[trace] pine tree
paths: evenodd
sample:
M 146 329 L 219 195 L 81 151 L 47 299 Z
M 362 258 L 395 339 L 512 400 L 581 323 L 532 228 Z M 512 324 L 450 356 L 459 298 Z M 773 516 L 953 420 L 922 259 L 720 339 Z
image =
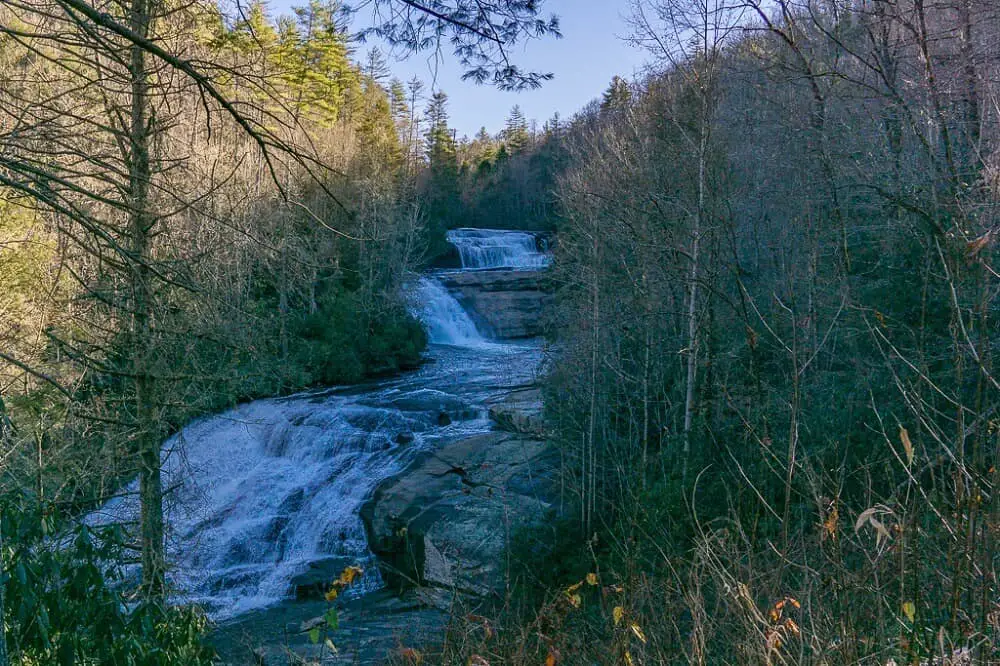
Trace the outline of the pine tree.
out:
M 519 105 L 515 105 L 512 110 L 506 122 L 506 126 L 503 135 L 503 139 L 507 146 L 510 153 L 516 154 L 524 151 L 530 145 L 530 135 L 528 131 L 528 123 Z
M 608 88 L 604 93 L 601 104 L 601 113 L 619 113 L 628 108 L 631 102 L 632 96 L 631 88 L 627 82 L 619 76 L 614 76 Z
M 376 46 L 369 50 L 367 54 L 364 69 L 364 73 L 367 78 L 381 85 L 382 82 L 390 76 L 391 72 L 384 55 L 380 49 Z
M 278 36 L 273 27 L 265 4 L 259 0 L 255 0 L 230 30 L 223 35 L 220 46 L 224 44 L 245 53 L 256 51 L 267 53 L 278 41 Z
M 308 6 L 293 8 L 296 18 L 296 32 L 289 31 L 289 36 L 298 40 L 296 44 L 289 44 L 293 67 L 286 75 L 288 84 L 295 90 L 297 100 L 302 109 L 317 116 L 327 124 L 343 117 L 349 99 L 359 93 L 360 87 L 359 75 L 355 67 L 351 64 L 347 33 L 336 17 L 340 7 L 336 3 L 322 0 L 310 0 Z
M 409 122 L 407 142 L 408 158 L 407 162 L 412 169 L 419 160 L 420 156 L 419 144 L 420 130 L 420 119 L 417 113 L 417 109 L 424 99 L 423 94 L 424 84 L 418 77 L 414 77 L 407 83 L 407 87 L 409 95 Z
M 409 134 L 409 120 L 410 112 L 409 105 L 407 101 L 407 94 L 403 83 L 398 78 L 394 78 L 390 83 L 388 94 L 389 94 L 390 111 L 400 142 L 406 144 Z M 409 151 L 408 145 L 404 148 Z
M 453 225 L 458 218 L 458 211 L 460 202 L 459 169 L 455 139 L 448 125 L 447 96 L 444 92 L 438 91 L 432 97 L 425 115 L 425 121 L 428 127 L 425 139 L 428 163 L 428 177 L 425 188 L 425 208 L 432 227 L 433 245 L 440 246 L 444 241 L 444 231 Z M 432 246 L 432 251 L 440 248 Z

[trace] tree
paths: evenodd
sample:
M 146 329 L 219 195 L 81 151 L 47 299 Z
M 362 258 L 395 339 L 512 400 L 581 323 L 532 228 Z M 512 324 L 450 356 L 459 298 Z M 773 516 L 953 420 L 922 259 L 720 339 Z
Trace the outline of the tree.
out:
M 408 154 L 408 166 L 412 170 L 420 160 L 421 155 L 420 144 L 420 119 L 417 114 L 417 110 L 424 99 L 423 94 L 424 84 L 418 77 L 414 77 L 407 83 L 409 114 L 407 146 Z
M 381 85 L 391 74 L 388 64 L 384 55 L 380 49 L 376 46 L 371 48 L 367 53 L 364 68 L 364 76 Z
M 694 122 L 687 125 L 673 120 L 696 156 L 695 200 L 690 206 L 690 242 L 687 252 L 689 264 L 687 313 L 686 381 L 684 417 L 684 459 L 685 471 L 691 448 L 691 436 L 694 423 L 699 357 L 702 338 L 699 318 L 701 313 L 702 253 L 705 235 L 711 222 L 713 202 L 712 181 L 709 172 L 712 153 L 719 91 L 720 70 L 724 53 L 723 49 L 738 33 L 743 9 L 724 0 L 637 0 L 633 4 L 632 24 L 635 29 L 634 41 L 658 54 L 678 74 L 688 79 L 690 88 L 696 92 L 697 108 Z M 627 88 L 621 80 L 614 82 L 604 102 L 614 105 L 623 103 Z
M 441 90 L 432 95 L 425 114 L 426 134 L 426 153 L 428 162 L 426 181 L 423 189 L 425 210 L 434 229 L 432 233 L 436 241 L 431 251 L 438 251 L 443 247 L 445 230 L 451 227 L 458 216 L 459 196 L 459 169 L 456 144 L 452 130 L 448 125 L 447 95 Z
M 559 37 L 559 20 L 554 16 L 544 19 L 539 18 L 542 2 L 538 0 L 429 0 L 422 2 L 407 0 L 375 0 L 370 3 L 372 14 L 371 27 L 361 33 L 379 36 L 391 45 L 412 53 L 440 47 L 442 35 L 450 35 L 454 55 L 465 69 L 463 79 L 492 84 L 502 89 L 513 90 L 538 87 L 553 77 L 551 73 L 523 70 L 511 61 L 508 51 L 513 44 L 546 36 Z
M 528 123 L 519 105 L 515 105 L 508 116 L 502 138 L 510 153 L 517 154 L 523 152 L 529 145 L 531 139 L 528 129 Z
M 603 95 L 601 106 L 602 113 L 619 113 L 627 109 L 631 101 L 631 91 L 627 82 L 619 76 L 614 76 L 608 89 Z

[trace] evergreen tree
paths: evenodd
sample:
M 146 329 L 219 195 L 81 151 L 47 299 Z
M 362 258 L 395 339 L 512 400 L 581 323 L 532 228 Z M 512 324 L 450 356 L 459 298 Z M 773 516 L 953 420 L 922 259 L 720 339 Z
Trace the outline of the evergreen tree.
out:
M 440 91 L 433 95 L 426 111 L 425 120 L 428 129 L 425 137 L 428 166 L 424 200 L 426 212 L 432 228 L 432 252 L 440 251 L 444 246 L 444 232 L 456 222 L 459 216 L 460 193 L 459 182 L 459 169 L 455 139 L 452 130 L 448 127 L 447 95 Z
M 390 76 L 391 72 L 384 55 L 380 49 L 376 46 L 369 50 L 367 54 L 364 69 L 364 73 L 366 77 L 380 84 Z
M 403 83 L 397 78 L 393 78 L 390 84 L 388 93 L 389 97 L 390 111 L 399 139 L 401 143 L 406 143 L 409 133 L 409 121 L 410 111 L 407 99 L 407 94 Z M 404 146 L 408 152 L 409 146 Z
M 503 133 L 503 139 L 508 148 L 509 152 L 516 154 L 522 152 L 527 149 L 530 143 L 530 135 L 528 131 L 528 123 L 519 105 L 515 105 L 511 111 L 506 123 L 505 129 Z
M 420 155 L 419 145 L 420 129 L 420 119 L 416 112 L 423 99 L 424 83 L 417 77 L 413 77 L 407 84 L 407 88 L 409 95 L 409 125 L 408 129 L 409 133 L 407 138 L 408 162 L 411 168 L 419 161 Z
M 319 0 L 310 0 L 308 6 L 292 8 L 296 18 L 296 32 L 289 31 L 288 36 L 293 39 L 297 38 L 297 43 L 289 43 L 292 68 L 287 74 L 288 83 L 295 90 L 300 107 L 317 115 L 326 123 L 341 119 L 349 99 L 359 91 L 359 74 L 351 63 L 347 32 L 338 20 L 339 5 L 334 2 Z
M 614 113 L 618 113 L 628 108 L 631 102 L 632 96 L 631 88 L 627 82 L 619 76 L 615 75 L 608 88 L 603 95 L 601 105 L 601 114 Z
M 278 41 L 278 36 L 274 29 L 265 4 L 259 0 L 255 0 L 241 16 L 240 20 L 235 23 L 231 29 L 223 35 L 220 45 L 227 45 L 244 53 L 256 51 L 267 53 Z
M 563 123 L 559 113 L 555 112 L 550 120 L 547 121 L 543 127 L 543 131 L 547 139 L 550 138 L 560 136 L 563 130 Z

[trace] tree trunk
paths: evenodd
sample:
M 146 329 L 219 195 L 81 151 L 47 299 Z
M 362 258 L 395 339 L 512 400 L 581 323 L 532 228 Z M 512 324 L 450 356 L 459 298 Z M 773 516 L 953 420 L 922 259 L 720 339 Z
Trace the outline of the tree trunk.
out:
M 132 293 L 132 358 L 135 388 L 135 404 L 137 427 L 137 448 L 139 453 L 140 519 L 143 595 L 149 601 L 161 601 L 164 593 L 165 567 L 163 505 L 160 459 L 160 444 L 156 429 L 153 389 L 148 357 L 152 346 L 151 294 L 150 287 L 151 237 L 155 219 L 150 212 L 149 192 L 152 172 L 150 153 L 152 125 L 149 94 L 149 75 L 145 49 L 134 45 L 130 50 L 131 101 L 129 146 L 130 246 L 132 261 L 129 286 Z M 150 12 L 148 0 L 132 0 L 130 11 L 130 29 L 144 39 L 149 36 Z
M 6 587 L 5 582 L 0 582 L 0 666 L 7 666 L 9 662 L 4 619 L 5 615 Z M 12 443 L 13 427 L 7 414 L 5 405 L 0 395 L 0 449 L 6 449 L 7 445 Z M 3 515 L 0 513 L 0 575 L 6 569 L 3 559 Z
M 697 307 L 699 295 L 700 257 L 701 238 L 704 224 L 706 203 L 708 134 L 709 130 L 709 91 L 703 88 L 701 127 L 699 133 L 697 197 L 697 206 L 692 233 L 689 276 L 686 387 L 684 422 L 682 477 L 686 483 L 691 446 L 691 436 L 695 407 L 695 389 L 697 378 L 698 348 L 698 316 Z

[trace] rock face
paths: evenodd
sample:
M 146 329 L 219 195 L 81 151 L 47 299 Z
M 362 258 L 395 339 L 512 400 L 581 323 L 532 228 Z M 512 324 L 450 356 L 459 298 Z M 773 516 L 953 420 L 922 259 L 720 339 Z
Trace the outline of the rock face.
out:
M 425 585 L 484 596 L 499 588 L 502 582 L 502 553 L 513 531 L 532 522 L 542 520 L 550 511 L 556 495 L 555 471 L 558 458 L 545 442 L 511 433 L 493 432 L 456 441 L 422 458 L 403 473 L 383 484 L 361 511 L 372 551 L 378 556 L 384 580 L 395 591 Z
M 489 414 L 501 430 L 541 438 L 545 438 L 547 434 L 544 422 L 543 405 L 543 398 L 541 389 L 532 387 L 514 391 L 499 401 L 489 405 Z
M 310 563 L 307 570 L 291 579 L 290 591 L 298 600 L 313 599 L 322 599 L 324 594 L 329 590 L 332 583 L 346 567 L 354 563 L 352 559 L 339 557 L 328 557 Z
M 499 339 L 512 339 L 534 337 L 542 333 L 542 314 L 552 298 L 552 291 L 544 271 L 506 270 L 482 270 L 446 274 L 441 277 L 443 284 L 455 293 L 462 304 L 472 313 L 478 324 L 485 326 L 492 337 Z

